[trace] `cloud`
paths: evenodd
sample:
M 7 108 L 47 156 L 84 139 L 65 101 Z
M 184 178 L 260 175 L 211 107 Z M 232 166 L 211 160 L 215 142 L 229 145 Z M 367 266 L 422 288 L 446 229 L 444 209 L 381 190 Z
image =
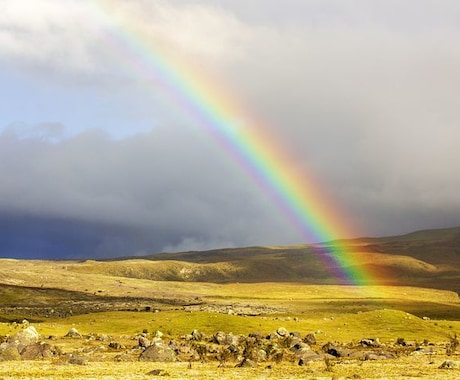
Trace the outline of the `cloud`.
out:
M 0 134 L 0 175 L 3 179 L 0 191 L 0 215 L 6 215 L 3 224 L 9 224 L 18 241 L 37 240 L 41 230 L 43 242 L 36 246 L 46 245 L 46 240 L 67 242 L 67 236 L 83 236 L 78 246 L 63 248 L 63 254 L 71 252 L 73 256 L 93 253 L 98 256 L 149 253 L 189 246 L 211 248 L 224 245 L 257 244 L 285 239 L 292 234 L 269 200 L 221 153 L 207 141 L 185 129 L 181 131 L 159 128 L 147 134 L 140 134 L 115 141 L 98 131 L 88 131 L 66 140 L 53 142 L 33 137 L 21 139 L 11 131 Z M 73 250 L 77 247 L 83 247 L 78 254 Z M 270 230 L 270 240 L 264 236 Z
M 457 195 L 460 179 L 453 168 L 460 156 L 456 141 L 460 141 L 458 97 L 460 53 L 460 5 L 454 1 L 435 2 L 313 1 L 288 0 L 284 3 L 260 1 L 127 1 L 107 2 L 5 1 L 0 1 L 0 65 L 53 91 L 47 104 L 55 104 L 56 110 L 67 110 L 64 116 L 52 113 L 32 122 L 12 122 L 29 119 L 20 114 L 3 125 L 15 124 L 0 135 L 0 199 L 0 210 L 14 220 L 15 231 L 36 231 L 40 224 L 53 226 L 42 236 L 69 236 L 72 229 L 88 243 L 80 252 L 95 252 L 100 255 L 202 248 L 230 245 L 298 243 L 302 239 L 236 164 L 209 139 L 163 89 L 149 54 L 162 52 L 180 67 L 199 69 L 195 81 L 216 82 L 217 93 L 224 92 L 249 112 L 234 117 L 236 121 L 258 120 L 256 126 L 270 132 L 298 164 L 312 171 L 311 186 L 321 186 L 323 194 L 345 212 L 346 219 L 357 221 L 362 235 L 379 235 L 460 224 L 460 202 Z M 69 134 L 65 116 L 76 124 L 100 126 L 105 132 L 81 128 Z M 24 91 L 24 99 L 14 101 L 16 110 L 38 101 Z M 113 139 L 116 121 L 132 133 Z M 79 93 L 78 101 L 62 104 L 69 93 Z M 137 133 L 137 125 L 152 125 L 152 132 Z M 17 90 L 10 86 L 5 93 Z

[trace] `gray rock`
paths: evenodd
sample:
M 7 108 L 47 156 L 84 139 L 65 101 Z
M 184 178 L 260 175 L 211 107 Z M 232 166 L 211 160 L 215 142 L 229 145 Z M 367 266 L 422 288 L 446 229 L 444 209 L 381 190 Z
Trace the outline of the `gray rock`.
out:
M 139 359 L 141 361 L 164 362 L 172 362 L 176 360 L 176 355 L 174 351 L 169 347 L 163 343 L 156 343 L 148 348 L 140 354 Z
M 39 342 L 34 344 L 26 346 L 20 353 L 22 359 L 25 360 L 46 359 L 58 356 L 58 352 L 56 348 L 47 343 Z
M 21 356 L 19 352 L 17 347 L 13 346 L 8 346 L 1 350 L 0 353 L 0 362 L 3 361 L 12 361 L 21 360 Z
M 138 339 L 138 343 L 139 347 L 142 347 L 146 348 L 150 346 L 151 344 L 151 343 L 146 337 L 142 336 L 141 335 Z
M 225 332 L 219 331 L 213 335 L 213 342 L 218 344 L 220 345 L 225 344 L 226 336 Z
M 30 326 L 7 339 L 9 343 L 19 347 L 19 350 L 22 350 L 23 347 L 33 344 L 37 343 L 39 338 L 39 334 L 33 326 Z
M 204 336 L 205 335 L 201 332 L 195 329 L 194 329 L 190 335 L 191 339 L 192 340 L 199 341 L 203 340 Z
M 256 368 L 257 366 L 257 365 L 254 361 L 250 360 L 252 359 L 244 358 L 242 362 L 236 365 L 236 367 Z
M 288 335 L 289 334 L 287 329 L 283 327 L 279 327 L 281 328 L 278 328 L 276 332 L 279 336 L 283 337 Z
M 388 352 L 370 352 L 372 353 L 368 353 L 364 356 L 364 360 L 385 360 L 393 358 L 393 354 L 392 354 Z
M 312 345 L 316 345 L 317 342 L 316 339 L 315 335 L 311 333 L 308 333 L 303 340 L 303 342 L 304 342 L 311 346 Z
M 439 369 L 454 369 L 459 368 L 459 364 L 457 362 L 450 360 L 445 360 L 439 367 Z
M 259 362 L 263 362 L 267 360 L 267 355 L 266 351 L 262 349 L 259 349 L 254 351 L 252 356 L 253 356 L 254 361 Z
M 79 331 L 75 328 L 71 328 L 65 336 L 65 337 L 74 338 L 82 338 L 82 336 Z
M 88 363 L 88 358 L 83 356 L 72 354 L 71 354 L 69 359 L 69 363 L 71 364 L 78 365 L 87 365 Z

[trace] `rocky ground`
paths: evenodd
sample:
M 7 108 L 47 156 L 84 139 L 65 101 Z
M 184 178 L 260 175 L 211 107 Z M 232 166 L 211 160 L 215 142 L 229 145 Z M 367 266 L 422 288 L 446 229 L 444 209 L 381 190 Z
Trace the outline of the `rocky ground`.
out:
M 95 333 L 83 335 L 73 327 L 65 336 L 43 336 L 25 320 L 23 323 L 11 325 L 16 333 L 0 338 L 0 370 L 0 378 L 7 379 L 15 373 L 9 363 L 29 361 L 74 367 L 85 366 L 93 367 L 95 363 L 155 363 L 156 367 L 143 374 L 151 376 L 169 376 L 170 364 L 183 363 L 189 374 L 183 372 L 178 378 L 188 378 L 192 370 L 205 364 L 220 368 L 239 368 L 252 369 L 254 374 L 262 369 L 266 372 L 289 364 L 292 375 L 301 368 L 307 373 L 312 372 L 331 374 L 325 378 L 340 379 L 340 374 L 334 377 L 336 372 L 348 373 L 345 378 L 377 378 L 373 374 L 360 371 L 364 363 L 383 363 L 391 369 L 391 363 L 400 363 L 405 360 L 413 361 L 422 360 L 425 365 L 429 364 L 430 371 L 436 370 L 441 378 L 460 378 L 459 341 L 455 335 L 444 343 L 435 344 L 428 342 L 407 342 L 403 337 L 392 343 L 384 343 L 376 339 L 364 338 L 357 342 L 344 343 L 330 342 L 323 344 L 317 344 L 315 333 L 301 334 L 281 327 L 270 333 L 253 332 L 247 335 L 239 335 L 218 331 L 211 335 L 207 335 L 197 330 L 192 330 L 188 335 L 177 337 L 167 337 L 160 331 L 151 332 L 146 331 L 130 336 L 111 336 Z M 49 378 L 40 371 L 28 378 Z M 286 377 L 280 374 L 272 378 L 290 378 L 285 372 Z M 419 372 L 420 378 L 430 378 Z M 366 364 L 367 372 L 370 364 Z

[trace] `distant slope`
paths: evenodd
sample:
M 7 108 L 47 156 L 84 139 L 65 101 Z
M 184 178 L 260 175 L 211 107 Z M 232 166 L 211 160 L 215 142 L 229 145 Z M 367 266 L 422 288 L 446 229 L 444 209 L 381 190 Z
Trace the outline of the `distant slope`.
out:
M 385 237 L 379 238 L 371 238 L 357 239 L 363 243 L 367 243 L 368 249 L 377 252 L 401 254 L 406 255 L 434 264 L 443 264 L 456 265 L 460 264 L 460 227 L 453 227 L 455 228 L 435 229 L 419 231 L 400 236 Z
M 326 264 L 325 256 L 328 251 L 323 244 L 312 245 L 279 247 L 250 247 L 174 253 L 164 253 L 144 256 L 142 263 L 139 257 L 107 262 L 93 262 L 91 269 L 87 266 L 77 270 L 90 270 L 95 273 L 160 280 L 215 282 L 260 282 L 265 281 L 300 282 L 316 284 L 341 284 L 347 282 L 333 275 L 338 272 L 331 266 L 331 260 Z M 420 231 L 400 236 L 373 238 L 348 239 L 327 243 L 341 247 L 346 246 L 350 264 L 346 271 L 359 271 L 371 274 L 378 284 L 423 286 L 460 291 L 460 227 L 452 228 Z M 360 282 L 364 285 L 369 283 Z

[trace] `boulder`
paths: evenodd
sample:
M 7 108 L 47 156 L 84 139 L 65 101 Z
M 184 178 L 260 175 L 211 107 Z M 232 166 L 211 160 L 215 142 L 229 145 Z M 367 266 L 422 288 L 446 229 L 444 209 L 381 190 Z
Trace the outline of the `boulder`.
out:
M 30 326 L 7 339 L 9 343 L 19 348 L 20 351 L 24 347 L 33 344 L 37 343 L 39 338 L 39 334 L 33 326 Z
M 148 347 L 152 344 L 151 343 L 147 338 L 143 336 L 139 336 L 138 341 L 138 342 L 139 347 L 147 348 Z
M 148 348 L 140 354 L 139 359 L 141 361 L 164 362 L 172 362 L 176 360 L 176 355 L 174 351 L 169 347 L 163 343 L 156 343 Z
M 69 359 L 69 363 L 71 364 L 78 365 L 87 365 L 88 363 L 88 358 L 83 356 L 72 354 L 71 354 Z
M 0 351 L 0 362 L 3 361 L 12 361 L 21 360 L 21 356 L 19 352 L 17 347 L 12 346 L 8 346 L 1 350 Z
M 236 367 L 255 368 L 257 367 L 257 365 L 253 360 L 246 358 L 244 358 L 242 362 L 236 365 Z
M 454 361 L 450 360 L 445 360 L 439 367 L 439 369 L 455 369 L 460 367 L 458 363 Z
M 288 335 L 289 334 L 287 329 L 283 327 L 279 327 L 276 332 L 279 336 L 284 337 Z
M 198 330 L 194 329 L 191 333 L 190 336 L 191 340 L 198 341 L 200 341 L 204 339 L 204 334 Z
M 26 346 L 20 353 L 22 359 L 25 360 L 46 359 L 58 356 L 58 352 L 55 347 L 52 347 L 49 343 L 39 342 L 34 344 Z
M 74 338 L 82 338 L 82 336 L 79 331 L 75 328 L 71 328 L 65 336 L 65 337 Z
M 367 353 L 364 358 L 364 360 L 385 360 L 393 358 L 394 356 L 392 353 L 383 351 L 381 352 L 375 352 Z
M 316 345 L 317 342 L 316 339 L 315 335 L 312 333 L 308 333 L 303 340 L 303 342 L 304 342 L 311 346 L 312 345 Z

